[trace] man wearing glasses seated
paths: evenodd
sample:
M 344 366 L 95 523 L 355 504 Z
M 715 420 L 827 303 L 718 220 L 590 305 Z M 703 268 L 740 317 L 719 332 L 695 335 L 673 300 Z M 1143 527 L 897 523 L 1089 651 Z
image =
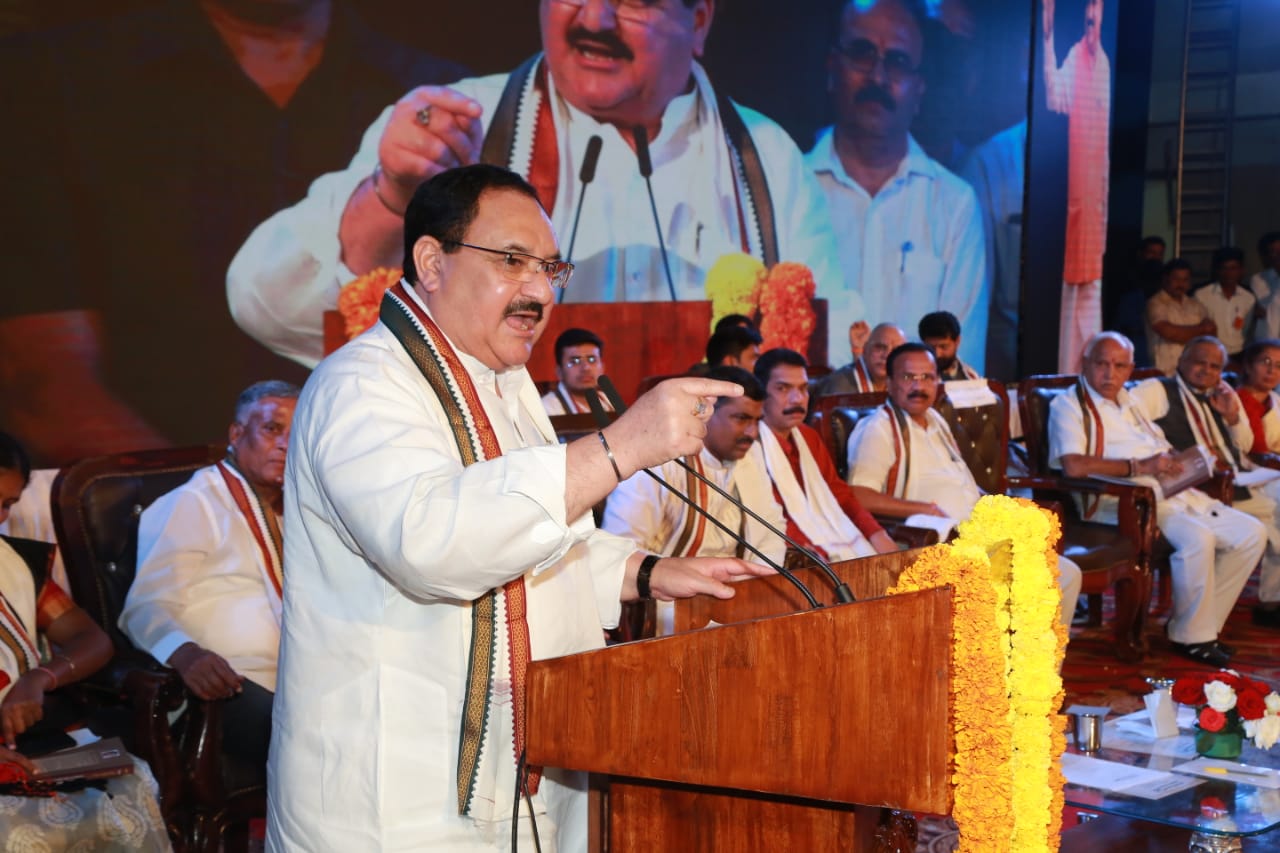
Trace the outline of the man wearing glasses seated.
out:
M 865 316 L 910 330 L 924 311 L 946 310 L 955 315 L 966 332 L 959 358 L 981 372 L 984 363 L 989 293 L 986 280 L 984 236 L 976 196 L 970 186 L 925 153 L 908 132 L 924 95 L 922 13 L 911 0 L 858 0 L 846 3 L 827 62 L 829 94 L 836 118 L 834 126 L 822 131 L 805 160 L 823 188 L 839 243 L 846 294 L 860 294 Z M 842 330 L 858 319 L 846 301 L 835 298 L 829 306 L 829 328 Z
M 704 299 L 705 272 L 723 255 L 739 252 L 808 264 L 823 295 L 837 295 L 841 280 L 835 239 L 819 189 L 805 169 L 801 152 L 779 125 L 717 93 L 700 64 L 716 6 L 713 0 L 540 0 L 538 15 L 544 51 L 511 73 L 462 80 L 449 87 L 423 86 L 408 93 L 372 125 L 347 169 L 316 180 L 305 199 L 262 224 L 241 249 L 228 273 L 228 300 L 240 327 L 274 351 L 311 366 L 322 356 L 322 310 L 333 306 L 340 285 L 373 268 L 401 264 L 403 213 L 416 185 L 447 168 L 483 161 L 511 168 L 534 184 L 558 234 L 571 235 L 567 252 L 578 268 L 577 284 L 564 298 L 580 302 L 669 300 L 660 230 L 677 299 Z M 643 129 L 649 143 L 657 226 L 637 159 L 636 129 Z M 576 216 L 582 186 L 580 172 L 592 137 L 601 141 L 593 184 Z
M 603 342 L 594 332 L 579 328 L 569 328 L 559 335 L 555 342 L 556 373 L 559 381 L 556 387 L 542 397 L 542 403 L 549 416 L 555 416 L 579 413 L 591 412 L 587 394 L 595 394 L 606 411 L 612 411 L 612 407 L 606 396 L 597 393 L 597 380 L 605 371 L 603 359 Z

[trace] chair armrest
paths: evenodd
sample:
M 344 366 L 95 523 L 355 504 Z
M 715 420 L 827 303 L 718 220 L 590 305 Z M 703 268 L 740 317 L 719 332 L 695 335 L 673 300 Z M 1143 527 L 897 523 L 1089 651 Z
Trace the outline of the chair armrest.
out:
M 1252 453 L 1248 454 L 1248 458 L 1256 464 L 1263 467 L 1275 469 L 1280 469 L 1280 454 L 1269 453 Z
M 151 767 L 160 787 L 160 800 L 166 823 L 172 824 L 184 805 L 186 790 L 183 767 L 170 723 L 170 716 L 181 708 L 187 697 L 186 687 L 175 670 L 162 667 L 152 661 L 149 666 L 122 666 L 116 673 L 120 679 L 120 692 L 132 707 L 134 715 L 134 749 Z
M 1145 485 L 1087 478 L 1072 478 L 1047 475 L 1009 478 L 1009 487 L 1030 489 L 1034 493 L 1050 493 L 1046 495 L 1036 494 L 1036 500 L 1061 500 L 1064 495 L 1093 495 L 1117 498 L 1117 526 L 1125 536 L 1133 538 L 1139 549 L 1139 562 L 1144 568 L 1148 566 L 1151 551 L 1158 532 L 1155 494 L 1151 487 Z
M 1228 505 L 1232 504 L 1234 493 L 1234 474 L 1230 469 L 1218 468 L 1214 472 L 1210 479 L 1197 487 L 1206 494 Z

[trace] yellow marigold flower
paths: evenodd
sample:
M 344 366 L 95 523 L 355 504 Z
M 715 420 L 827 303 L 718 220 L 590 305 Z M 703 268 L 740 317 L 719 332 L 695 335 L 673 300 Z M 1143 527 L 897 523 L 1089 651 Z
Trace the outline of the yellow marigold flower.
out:
M 767 270 L 761 261 L 746 253 L 731 253 L 721 256 L 708 271 L 704 284 L 705 293 L 712 304 L 712 329 L 719 319 L 730 314 L 742 314 L 749 317 L 756 313 L 760 288 Z

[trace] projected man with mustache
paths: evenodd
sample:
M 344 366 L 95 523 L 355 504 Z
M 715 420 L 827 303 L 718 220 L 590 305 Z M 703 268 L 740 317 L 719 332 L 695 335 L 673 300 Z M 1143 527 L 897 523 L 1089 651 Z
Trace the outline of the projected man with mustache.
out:
M 704 299 L 704 274 L 722 255 L 745 251 L 759 258 L 803 262 L 812 269 L 822 294 L 843 299 L 836 243 L 820 192 L 790 137 L 772 121 L 718 94 L 699 63 L 715 14 L 715 0 L 540 0 L 538 14 L 544 51 L 511 73 L 463 80 L 449 87 L 422 86 L 408 93 L 375 122 L 346 170 L 319 178 L 305 199 L 262 224 L 243 247 L 228 272 L 228 299 L 237 322 L 264 345 L 308 365 L 322 356 L 322 310 L 334 307 L 338 286 L 375 267 L 400 264 L 402 213 L 417 184 L 446 168 L 480 161 L 507 166 L 534 184 L 558 234 L 571 234 L 580 190 L 579 173 L 590 138 L 602 140 L 594 181 L 586 196 L 572 250 L 578 273 L 565 301 L 637 301 L 670 299 L 645 183 L 638 169 L 634 128 L 643 127 L 650 142 L 656 208 L 678 299 Z M 760 172 L 739 168 L 752 152 L 760 158 Z
M 853 0 L 845 5 L 827 61 L 828 91 L 835 115 L 835 125 L 823 131 L 805 160 L 823 188 L 839 242 L 846 294 L 859 294 L 869 320 L 913 328 L 923 312 L 950 310 L 968 333 L 959 356 L 980 371 L 984 362 L 989 299 L 985 271 L 985 244 L 976 197 L 969 185 L 926 154 L 908 132 L 926 88 L 921 72 L 923 48 L 921 11 L 909 0 Z M 830 328 L 847 329 L 858 317 L 849 314 L 849 303 L 833 297 L 829 307 Z M 832 352 L 832 363 L 840 363 L 842 353 Z
M 1110 62 L 1100 43 L 1103 0 L 1087 0 L 1084 4 L 1085 29 L 1082 39 L 1071 47 L 1061 67 L 1057 65 L 1054 37 L 1055 1 L 1044 0 L 1042 20 L 1044 80 L 1048 109 L 1068 116 L 1068 147 L 1067 218 L 1060 320 L 1059 371 L 1067 374 L 1078 368 L 1086 342 L 1101 330 L 1101 279 L 1108 211 L 1109 167 L 1109 124 L 1111 81 Z
M 847 484 L 840 479 L 830 454 L 818 433 L 804 423 L 809 401 L 807 363 L 803 356 L 792 350 L 777 348 L 760 355 L 753 371 L 765 388 L 764 419 L 767 429 L 760 430 L 760 442 L 765 464 L 785 513 L 789 537 L 817 549 L 833 560 L 842 560 L 897 550 L 897 545 L 859 501 Z
M 889 400 L 875 414 L 860 421 L 848 445 L 849 484 L 863 505 L 873 512 L 904 519 L 917 514 L 940 516 L 958 522 L 967 518 L 983 493 L 966 464 L 946 420 L 933 408 L 939 385 L 939 373 L 933 352 L 923 343 L 906 343 L 896 348 L 887 358 Z M 1061 617 L 1068 624 L 1074 611 L 1081 582 L 1079 566 L 1061 557 L 1058 565 L 1062 595 Z

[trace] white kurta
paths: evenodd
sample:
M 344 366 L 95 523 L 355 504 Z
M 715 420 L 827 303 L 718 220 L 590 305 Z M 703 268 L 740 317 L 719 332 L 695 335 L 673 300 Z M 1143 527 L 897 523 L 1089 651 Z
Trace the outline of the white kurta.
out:
M 120 629 L 139 647 L 163 663 L 183 644 L 191 641 L 224 657 L 234 670 L 268 690 L 275 691 L 282 604 L 264 574 L 262 551 L 215 465 L 197 470 L 186 484 L 154 501 L 143 513 L 139 522 L 138 569 L 119 619 Z
M 306 384 L 295 414 L 286 484 L 285 618 L 269 774 L 268 850 L 280 851 L 423 850 L 471 851 L 505 848 L 515 770 L 510 729 L 490 720 L 487 774 L 476 792 L 493 823 L 458 816 L 455 782 L 471 630 L 471 600 L 525 573 L 529 632 L 533 660 L 554 657 L 603 645 L 602 625 L 616 625 L 624 566 L 635 544 L 595 529 L 588 514 L 571 522 L 565 518 L 566 449 L 558 444 L 526 370 L 496 374 L 461 353 L 505 455 L 464 468 L 442 406 L 406 353 L 380 322 L 322 363 Z M 562 850 L 585 849 L 585 795 L 544 779 L 535 807 L 549 809 Z M 505 673 L 505 643 L 499 642 L 497 672 Z M 551 827 L 540 822 L 545 851 Z
M 1216 281 L 1194 291 L 1192 297 L 1205 306 L 1216 327 L 1216 337 L 1223 343 L 1229 355 L 1238 355 L 1243 349 L 1250 335 L 1254 319 L 1254 310 L 1257 299 L 1254 294 L 1242 286 L 1237 286 L 1230 298 L 1225 295 L 1222 285 Z
M 377 145 L 391 113 L 390 106 L 366 132 L 360 148 L 346 170 L 319 177 L 301 202 L 274 215 L 254 231 L 228 270 L 228 301 L 236 322 L 254 338 L 280 354 L 312 367 L 322 356 L 322 312 L 335 306 L 339 287 L 355 277 L 343 264 L 337 229 L 348 199 L 377 163 Z M 647 191 L 633 151 L 614 126 L 600 123 L 571 107 L 551 92 L 560 161 L 558 192 L 551 218 L 557 234 L 568 239 L 580 190 L 579 169 L 590 137 L 597 134 L 603 142 L 594 181 L 587 191 L 573 251 L 577 269 L 564 297 L 570 302 L 669 300 Z M 705 272 L 723 255 L 743 251 L 734 166 L 716 110 L 716 92 L 700 67 L 694 64 L 695 89 L 669 103 L 658 136 L 650 143 L 653 191 L 677 294 L 681 300 L 703 300 Z M 778 125 L 755 111 L 738 108 L 760 156 L 774 210 L 780 260 L 806 263 L 813 271 L 820 296 L 839 296 L 842 281 L 836 244 L 822 195 L 793 141 Z M 493 114 L 509 75 L 465 79 L 450 87 L 480 103 L 485 121 Z M 755 234 L 747 234 L 755 253 Z
M 1175 642 L 1193 644 L 1215 640 L 1266 545 L 1266 529 L 1258 520 L 1228 506 L 1193 488 L 1162 500 L 1157 488 L 1157 523 L 1175 550 L 1170 560 L 1173 585 L 1173 615 L 1168 624 L 1169 637 Z M 1105 444 L 1100 455 L 1105 458 L 1141 459 L 1172 449 L 1157 425 L 1145 418 L 1127 391 L 1121 391 L 1117 402 L 1108 401 L 1089 387 L 1088 392 L 1102 421 Z M 1088 455 L 1083 413 L 1074 390 L 1058 395 L 1051 403 L 1049 429 L 1049 466 L 1059 469 L 1063 455 Z M 1115 498 L 1102 499 L 1094 520 L 1115 524 L 1117 515 Z M 1136 483 L 1154 485 L 1153 478 L 1138 477 Z
M 840 262 L 845 274 L 841 289 L 826 289 L 819 278 L 819 295 L 829 299 L 829 340 L 831 364 L 842 363 L 852 356 L 846 340 L 850 323 L 863 318 L 873 324 L 890 322 L 913 332 L 923 314 L 944 309 L 956 315 L 962 326 L 960 358 L 981 370 L 984 365 L 990 292 L 985 270 L 986 262 L 981 216 L 972 187 L 931 158 L 908 136 L 908 151 L 894 176 L 874 197 L 848 175 L 835 150 L 832 129 L 822 131 L 813 149 L 806 156 L 806 164 L 813 170 L 824 193 L 840 248 Z M 846 296 L 859 295 L 861 307 Z

